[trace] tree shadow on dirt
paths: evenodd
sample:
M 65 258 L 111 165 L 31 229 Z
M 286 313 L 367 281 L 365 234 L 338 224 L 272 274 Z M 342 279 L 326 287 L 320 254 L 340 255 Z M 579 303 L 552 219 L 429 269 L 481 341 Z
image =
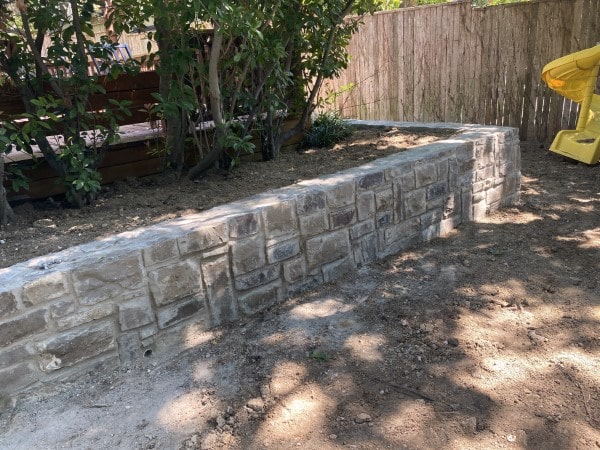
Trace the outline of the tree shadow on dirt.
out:
M 246 325 L 245 339 L 252 344 L 251 356 L 238 363 L 235 383 L 250 383 L 248 395 L 235 397 L 240 425 L 232 430 L 237 448 L 292 448 L 336 448 L 349 445 L 359 448 L 552 448 L 589 448 L 600 442 L 598 410 L 600 406 L 599 353 L 600 292 L 597 273 L 600 249 L 598 212 L 600 185 L 597 169 L 553 160 L 556 167 L 536 167 L 535 157 L 524 165 L 523 204 L 495 215 L 480 224 L 465 224 L 453 235 L 390 259 L 263 314 L 267 322 L 254 319 Z M 217 424 L 202 433 L 224 434 Z M 222 345 L 238 346 L 226 332 Z M 564 185 L 574 187 L 565 193 Z

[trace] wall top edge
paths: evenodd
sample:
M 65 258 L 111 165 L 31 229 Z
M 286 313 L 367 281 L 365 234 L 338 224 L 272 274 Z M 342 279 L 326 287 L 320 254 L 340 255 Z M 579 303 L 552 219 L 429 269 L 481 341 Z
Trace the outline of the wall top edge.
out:
M 217 206 L 206 211 L 131 230 L 50 254 L 34 258 L 0 270 L 0 291 L 9 291 L 54 272 L 65 272 L 107 257 L 119 256 L 133 252 L 141 253 L 143 249 L 163 241 L 166 235 L 169 239 L 176 239 L 196 230 L 220 223 L 223 219 L 251 213 L 278 202 L 289 200 L 300 194 L 317 189 L 326 190 L 349 175 L 356 176 L 366 175 L 371 171 L 380 171 L 395 165 L 410 163 L 444 154 L 452 148 L 483 136 L 518 129 L 514 128 L 438 122 L 426 123 L 382 121 L 348 120 L 349 123 L 362 126 L 390 126 L 408 129 L 448 129 L 458 131 L 451 138 L 412 148 L 419 151 L 407 151 L 376 160 L 361 166 L 326 175 L 222 205 Z

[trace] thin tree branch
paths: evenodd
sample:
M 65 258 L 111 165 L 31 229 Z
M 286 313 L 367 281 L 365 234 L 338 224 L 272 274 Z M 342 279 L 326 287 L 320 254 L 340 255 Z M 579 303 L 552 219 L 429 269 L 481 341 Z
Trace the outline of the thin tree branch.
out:
M 41 55 L 41 53 L 38 49 L 31 33 L 29 20 L 25 10 L 20 10 L 20 16 L 22 20 L 23 24 L 23 29 L 25 36 L 27 44 L 31 51 L 36 62 L 36 66 L 41 70 L 43 74 L 47 75 L 52 78 L 50 73 Z M 60 98 L 65 99 L 65 95 L 56 82 L 51 79 L 50 81 L 50 85 L 54 91 Z

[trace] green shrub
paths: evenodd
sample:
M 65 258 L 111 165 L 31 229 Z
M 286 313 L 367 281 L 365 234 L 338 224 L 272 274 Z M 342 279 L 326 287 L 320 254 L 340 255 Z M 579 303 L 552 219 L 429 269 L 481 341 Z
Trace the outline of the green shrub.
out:
M 315 147 L 318 148 L 331 146 L 352 135 L 352 127 L 340 117 L 338 113 L 332 112 L 325 112 L 318 115 L 307 132 L 302 143 L 303 148 Z

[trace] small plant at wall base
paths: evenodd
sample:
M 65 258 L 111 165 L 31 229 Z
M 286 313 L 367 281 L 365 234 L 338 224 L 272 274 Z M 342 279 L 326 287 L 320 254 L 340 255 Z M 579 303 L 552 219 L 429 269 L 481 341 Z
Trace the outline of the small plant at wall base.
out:
M 314 147 L 319 148 L 331 146 L 351 136 L 352 132 L 351 126 L 340 117 L 338 113 L 334 112 L 325 112 L 319 114 L 312 123 L 310 127 L 307 131 L 303 141 L 301 147 L 305 148 Z

